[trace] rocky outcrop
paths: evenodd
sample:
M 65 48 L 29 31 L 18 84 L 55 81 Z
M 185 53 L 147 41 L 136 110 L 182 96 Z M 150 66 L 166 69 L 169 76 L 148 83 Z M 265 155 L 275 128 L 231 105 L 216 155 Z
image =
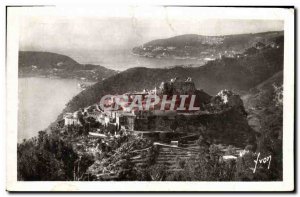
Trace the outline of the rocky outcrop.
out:
M 248 125 L 247 116 L 243 103 L 239 95 L 231 91 L 227 90 L 221 90 L 216 96 L 212 98 L 210 103 L 205 107 L 209 113 L 201 115 L 200 122 L 205 128 L 203 131 L 204 136 L 208 137 L 211 142 L 219 142 L 225 144 L 231 144 L 235 145 L 239 147 L 244 147 L 245 145 L 254 143 L 255 139 L 255 133 L 252 128 Z

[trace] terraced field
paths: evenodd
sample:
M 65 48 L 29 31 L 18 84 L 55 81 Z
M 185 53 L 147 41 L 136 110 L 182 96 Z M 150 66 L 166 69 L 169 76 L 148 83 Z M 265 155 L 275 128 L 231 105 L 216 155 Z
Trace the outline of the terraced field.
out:
M 159 154 L 156 160 L 156 164 L 159 164 L 164 165 L 167 167 L 167 171 L 169 171 L 169 172 L 181 170 L 180 166 L 178 165 L 178 161 L 181 160 L 186 160 L 193 156 L 197 155 L 199 152 L 199 148 L 200 148 L 196 143 L 196 141 L 187 141 L 186 144 L 184 144 L 182 145 L 186 148 L 178 147 L 164 147 L 162 146 L 159 151 Z
M 187 141 L 186 143 L 182 145 L 184 147 L 174 147 L 166 145 L 156 145 L 154 146 L 159 146 L 159 149 L 158 154 L 155 159 L 155 164 L 158 164 L 163 165 L 167 167 L 167 171 L 176 171 L 181 169 L 178 165 L 178 159 L 183 160 L 188 159 L 192 156 L 198 155 L 200 147 L 196 143 L 196 141 Z M 148 164 L 150 157 L 148 153 L 149 149 L 146 149 L 139 151 L 139 154 L 131 158 L 131 162 L 135 164 L 136 167 L 146 168 Z

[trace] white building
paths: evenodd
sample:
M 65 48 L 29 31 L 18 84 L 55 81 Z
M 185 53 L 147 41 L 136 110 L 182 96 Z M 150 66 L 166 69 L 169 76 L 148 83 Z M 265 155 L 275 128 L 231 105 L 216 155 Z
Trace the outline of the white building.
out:
M 81 125 L 81 124 L 78 118 L 73 116 L 73 114 L 71 113 L 67 113 L 66 115 L 65 113 L 64 120 L 64 124 L 65 126 L 70 125 Z

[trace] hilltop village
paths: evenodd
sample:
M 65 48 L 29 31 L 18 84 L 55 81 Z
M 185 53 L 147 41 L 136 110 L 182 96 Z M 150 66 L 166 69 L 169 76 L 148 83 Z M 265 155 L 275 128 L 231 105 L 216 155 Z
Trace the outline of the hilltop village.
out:
M 222 90 L 217 96 L 219 97 L 219 101 L 215 103 L 210 103 L 208 106 L 209 98 L 199 98 L 200 96 L 196 99 L 196 105 L 200 106 L 198 111 L 189 111 L 188 108 L 189 100 L 187 99 L 183 106 L 185 107 L 184 110 L 177 110 L 181 104 L 177 96 L 174 104 L 178 107 L 170 111 L 170 103 L 165 104 L 165 108 L 161 109 L 161 104 L 147 111 L 134 108 L 125 107 L 116 109 L 104 110 L 97 104 L 92 105 L 74 112 L 75 113 L 66 113 L 63 120 L 59 125 L 70 126 L 82 126 L 88 124 L 96 124 L 104 128 L 95 130 L 103 132 L 105 131 L 109 134 L 115 134 L 119 132 L 148 133 L 165 133 L 179 131 L 171 125 L 178 116 L 181 116 L 190 118 L 208 114 L 217 113 L 219 109 L 215 107 L 220 106 L 221 102 L 225 107 L 241 106 L 243 104 L 239 96 L 227 90 Z M 138 95 L 144 98 L 151 95 L 197 95 L 197 91 L 191 78 L 187 78 L 186 80 L 182 80 L 175 78 L 167 82 L 162 82 L 158 90 L 156 87 L 152 90 L 144 90 L 140 92 L 136 92 L 124 93 L 129 97 L 133 97 Z M 161 126 L 162 130 L 156 130 Z
M 235 118 L 239 125 L 247 124 L 243 117 L 247 116 L 243 108 L 243 104 L 239 96 L 228 90 L 224 90 L 214 97 L 208 96 L 202 91 L 197 90 L 191 78 L 183 80 L 175 78 L 167 82 L 162 82 L 159 88 L 137 92 L 124 93 L 129 96 L 138 95 L 145 97 L 152 95 L 197 95 L 195 105 L 199 106 L 200 110 L 196 111 L 178 110 L 166 110 L 154 109 L 147 111 L 141 111 L 134 109 L 130 111 L 126 108 L 114 110 L 102 110 L 99 104 L 88 106 L 73 113 L 66 113 L 63 119 L 58 124 L 62 134 L 68 135 L 77 132 L 76 136 L 87 136 L 72 139 L 75 150 L 80 154 L 91 154 L 96 158 L 100 158 L 89 168 L 85 174 L 89 179 L 98 180 L 116 180 L 120 179 L 120 170 L 118 164 L 107 160 L 120 154 L 120 158 L 130 153 L 130 157 L 125 160 L 144 169 L 151 159 L 152 164 L 159 164 L 165 166 L 167 171 L 171 172 L 180 170 L 177 166 L 178 160 L 184 160 L 194 156 L 204 147 L 209 148 L 211 144 L 215 144 L 218 148 L 219 152 L 219 158 L 224 161 L 228 161 L 235 160 L 254 148 L 250 145 L 246 146 L 249 139 L 253 136 L 248 127 L 235 129 L 235 123 L 230 127 L 219 118 L 233 116 L 236 112 L 241 118 Z M 130 149 L 121 157 L 122 149 L 119 150 L 122 146 L 115 150 L 116 143 L 128 138 L 137 140 L 139 148 Z M 215 131 L 208 131 L 212 125 L 220 125 L 220 128 L 215 128 Z M 107 152 L 113 151 L 113 155 L 107 156 Z M 222 133 L 218 133 L 218 129 L 222 129 Z M 232 138 L 231 135 L 236 135 L 236 138 Z
M 66 113 L 64 117 L 64 125 L 83 125 L 84 119 L 92 118 L 101 125 L 108 129 L 112 128 L 118 130 L 125 130 L 136 131 L 141 130 L 145 131 L 151 128 L 150 121 L 151 117 L 167 117 L 167 119 L 173 119 L 177 115 L 198 115 L 200 112 L 200 110 L 194 111 L 188 111 L 189 106 L 187 106 L 190 98 L 186 98 L 189 95 L 194 95 L 196 90 L 194 83 L 189 78 L 184 81 L 179 80 L 175 78 L 170 81 L 166 83 L 163 82 L 157 91 L 156 87 L 152 90 L 148 90 L 146 89 L 141 92 L 134 92 L 126 93 L 122 95 L 133 99 L 138 96 L 143 99 L 141 105 L 141 106 L 145 106 L 147 101 L 143 100 L 149 96 L 168 95 L 172 96 L 171 99 L 174 98 L 174 105 L 178 109 L 170 109 L 171 101 L 165 100 L 167 102 L 159 103 L 159 105 L 155 105 L 148 106 L 149 110 L 138 110 L 138 107 L 132 108 L 126 104 L 126 106 L 121 108 L 108 110 L 103 110 L 98 103 L 79 110 L 73 113 Z M 186 95 L 183 105 L 180 102 L 180 95 Z M 182 105 L 183 110 L 178 110 L 180 105 Z M 162 105 L 164 105 L 163 110 Z M 204 111 L 201 113 L 205 113 Z

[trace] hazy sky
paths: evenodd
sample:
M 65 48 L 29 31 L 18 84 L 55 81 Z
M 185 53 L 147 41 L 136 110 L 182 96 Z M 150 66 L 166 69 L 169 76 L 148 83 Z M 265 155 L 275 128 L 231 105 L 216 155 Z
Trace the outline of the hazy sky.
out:
M 158 18 L 116 17 L 55 17 L 23 17 L 20 27 L 20 50 L 58 51 L 71 50 L 111 50 L 132 48 L 133 47 L 155 39 L 164 38 L 184 34 L 215 35 L 222 35 L 248 33 L 252 33 L 270 31 L 283 30 L 283 22 L 272 20 L 236 20 L 228 19 L 224 20 L 210 19 L 202 20 L 198 19 L 194 20 L 181 19 L 171 18 Z

